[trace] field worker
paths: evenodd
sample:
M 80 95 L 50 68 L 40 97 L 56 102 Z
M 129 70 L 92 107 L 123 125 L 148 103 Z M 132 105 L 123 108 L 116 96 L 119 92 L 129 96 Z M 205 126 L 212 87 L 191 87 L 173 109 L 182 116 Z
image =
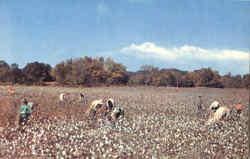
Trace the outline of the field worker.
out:
M 108 110 L 110 113 L 113 109 L 114 105 L 114 99 L 110 98 L 107 100 L 106 106 L 107 104 Z
M 63 94 L 62 92 L 59 96 L 59 98 L 60 102 L 64 102 L 65 98 L 64 92 Z
M 212 102 L 212 104 L 210 106 L 210 110 L 214 111 L 212 112 L 216 112 L 216 110 L 220 107 L 220 103 L 217 101 L 216 101 Z
M 202 109 L 202 101 L 201 97 L 203 96 L 198 96 L 199 98 L 199 102 L 197 106 L 199 111 L 200 110 Z
M 14 94 L 14 88 L 12 87 L 8 89 L 8 91 L 10 94 Z
M 104 116 L 108 116 L 107 115 L 112 113 L 113 108 L 115 107 L 114 100 L 115 99 L 109 98 L 106 102 L 106 110 L 104 114 Z
M 31 111 L 33 108 L 33 104 L 34 106 L 33 102 L 28 102 L 29 107 L 30 105 Z
M 228 107 L 224 106 L 220 107 L 216 110 L 216 112 L 212 114 L 211 118 L 209 119 L 207 123 L 209 124 L 212 123 L 219 121 L 223 119 L 225 119 L 225 118 L 230 116 L 231 111 Z
M 20 125 L 27 120 L 27 119 L 31 114 L 31 107 L 32 106 L 28 105 L 28 102 L 26 98 L 24 98 L 23 103 L 19 109 L 19 125 Z
M 121 114 L 122 115 L 123 114 L 124 116 L 123 112 L 124 113 L 121 109 L 120 106 L 119 106 L 115 107 L 115 108 L 111 115 L 112 118 L 115 119 L 119 118 Z
M 104 103 L 102 99 L 98 100 L 94 100 L 89 107 L 87 111 L 88 116 L 91 116 L 93 120 L 94 116 L 95 117 L 97 109 L 100 109 L 103 105 Z
M 237 115 L 240 116 L 241 112 L 243 107 L 241 103 L 239 103 L 236 107 Z
M 79 95 L 79 101 L 83 101 L 84 97 L 84 95 L 85 94 L 81 93 Z

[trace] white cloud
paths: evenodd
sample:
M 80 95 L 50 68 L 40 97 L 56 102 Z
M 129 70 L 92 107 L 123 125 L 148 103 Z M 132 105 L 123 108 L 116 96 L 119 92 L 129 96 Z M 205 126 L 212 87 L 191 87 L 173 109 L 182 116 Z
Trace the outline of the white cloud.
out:
M 250 2 L 250 0 L 239 0 L 239 2 Z
M 166 63 L 172 65 L 172 67 L 178 66 L 177 68 L 197 67 L 210 67 L 216 70 L 221 71 L 224 73 L 228 72 L 241 73 L 249 73 L 249 53 L 244 51 L 237 50 L 221 49 L 206 49 L 195 46 L 185 45 L 180 47 L 170 48 L 159 46 L 151 42 L 146 42 L 139 45 L 133 43 L 129 46 L 121 49 L 121 53 L 122 52 L 129 56 L 135 57 L 144 60 L 142 59 L 153 61 L 158 61 L 159 64 Z
M 159 47 L 152 43 L 148 42 L 146 42 L 141 45 L 131 44 L 129 47 L 125 48 L 122 49 L 123 52 L 130 51 L 136 51 L 141 53 L 145 55 L 146 56 L 163 58 L 167 57 L 171 59 L 175 59 L 176 57 L 175 55 L 170 52 L 168 52 L 170 51 L 164 48 L 160 47 Z
M 166 48 L 158 46 L 155 44 L 150 42 L 146 42 L 140 45 L 132 44 L 128 47 L 122 48 L 121 51 L 124 52 L 134 52 L 137 54 L 143 55 L 145 57 L 152 57 L 157 58 L 161 60 L 181 60 L 190 59 L 190 58 L 195 60 L 206 61 L 211 60 L 226 61 L 230 60 L 231 61 L 248 61 L 249 59 L 249 54 L 246 52 L 237 50 L 209 49 L 204 49 L 194 46 L 185 45 L 181 47 L 175 48 Z

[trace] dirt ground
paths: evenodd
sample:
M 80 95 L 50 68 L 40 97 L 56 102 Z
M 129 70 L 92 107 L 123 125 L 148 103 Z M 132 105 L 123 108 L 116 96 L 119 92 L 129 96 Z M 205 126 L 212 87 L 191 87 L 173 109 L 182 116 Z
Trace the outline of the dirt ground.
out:
M 15 86 L 15 94 L 9 94 L 8 91 L 9 86 L 0 86 L 0 106 L 2 111 L 4 110 L 0 116 L 1 126 L 8 125 L 2 132 L 0 138 L 0 157 L 3 158 L 159 158 L 188 159 L 192 158 L 196 159 L 247 158 L 248 154 L 248 141 L 247 132 L 249 92 L 247 89 L 227 89 L 205 88 L 178 88 L 156 87 L 117 87 L 79 88 L 57 87 Z M 115 121 L 110 121 L 100 115 L 96 119 L 92 120 L 87 117 L 85 112 L 92 101 L 96 99 L 101 99 L 111 97 L 115 100 L 115 105 L 119 105 L 125 112 L 125 117 Z M 205 124 L 209 116 L 208 107 L 215 99 L 224 105 L 235 111 L 235 107 L 240 101 L 243 105 L 243 111 L 239 119 L 232 115 L 230 119 L 219 122 L 209 125 Z M 24 97 L 35 104 L 31 117 L 26 126 L 19 128 L 6 123 L 6 119 L 11 121 L 14 116 L 8 114 L 17 110 L 21 103 L 21 101 Z M 67 100 L 63 103 L 59 102 L 59 93 L 66 93 Z M 197 106 L 199 102 L 199 96 L 202 96 L 202 110 L 198 111 Z M 84 101 L 78 101 L 78 96 L 80 92 L 84 93 L 85 97 Z M 6 99 L 12 102 L 3 103 Z

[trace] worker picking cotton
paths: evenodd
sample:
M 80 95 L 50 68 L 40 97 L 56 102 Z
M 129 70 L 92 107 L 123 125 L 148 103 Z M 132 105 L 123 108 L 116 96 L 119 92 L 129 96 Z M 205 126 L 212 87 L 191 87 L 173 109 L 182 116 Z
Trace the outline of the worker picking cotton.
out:
M 90 114 L 93 118 L 94 116 L 95 118 L 96 110 L 102 107 L 104 103 L 102 99 L 98 100 L 94 100 L 89 107 L 86 113 L 90 116 Z
M 8 91 L 10 94 L 14 94 L 15 92 L 14 88 L 12 87 L 8 89 Z
M 198 110 L 198 111 L 202 109 L 202 101 L 201 97 L 203 96 L 198 96 L 199 98 L 199 102 L 197 106 Z
M 216 101 L 212 102 L 212 103 L 209 108 L 210 108 L 210 110 L 214 111 L 212 112 L 216 112 L 216 110 L 220 107 L 220 103 L 217 101 Z
M 30 105 L 31 111 L 33 108 L 34 103 L 32 102 L 28 102 L 29 107 Z
M 117 106 L 117 108 L 116 106 L 111 114 L 112 119 L 114 120 L 118 119 L 122 114 L 124 117 L 124 112 L 125 111 L 121 110 L 120 106 Z
M 64 102 L 65 98 L 64 92 L 63 94 L 62 92 L 59 96 L 59 100 L 60 102 Z
M 31 114 L 31 107 L 28 103 L 27 99 L 24 99 L 23 102 L 24 103 L 20 106 L 19 111 L 19 125 L 20 125 L 26 122 L 28 118 Z
M 108 111 L 111 112 L 113 109 L 115 105 L 114 104 L 114 99 L 110 98 L 109 98 L 106 103 L 107 107 L 108 107 Z
M 84 94 L 83 93 L 79 93 L 79 100 L 80 102 L 84 100 Z
M 243 106 L 240 102 L 236 107 L 237 116 L 239 117 L 242 111 L 243 107 Z
M 219 107 L 213 115 L 208 121 L 208 123 L 211 123 L 219 121 L 226 118 L 227 117 L 229 117 L 231 111 L 230 110 L 230 109 L 225 106 L 221 107 Z

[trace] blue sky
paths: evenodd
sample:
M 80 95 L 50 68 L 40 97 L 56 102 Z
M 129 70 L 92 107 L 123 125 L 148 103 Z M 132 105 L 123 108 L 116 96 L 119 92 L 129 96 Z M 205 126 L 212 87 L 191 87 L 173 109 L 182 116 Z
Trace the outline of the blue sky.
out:
M 250 26 L 250 0 L 184 0 L 180 1 L 168 0 L 66 0 L 24 0 L 20 1 L 8 0 L 0 0 L 0 60 L 4 60 L 10 64 L 17 63 L 21 67 L 25 66 L 28 62 L 38 61 L 51 64 L 52 66 L 66 59 L 87 56 L 98 57 L 96 56 L 111 57 L 116 61 L 125 65 L 129 71 L 135 71 L 139 69 L 141 65 L 148 64 L 156 66 L 160 68 L 176 68 L 190 71 L 204 67 L 210 67 L 223 75 L 228 72 L 235 74 L 244 74 L 249 72 Z

